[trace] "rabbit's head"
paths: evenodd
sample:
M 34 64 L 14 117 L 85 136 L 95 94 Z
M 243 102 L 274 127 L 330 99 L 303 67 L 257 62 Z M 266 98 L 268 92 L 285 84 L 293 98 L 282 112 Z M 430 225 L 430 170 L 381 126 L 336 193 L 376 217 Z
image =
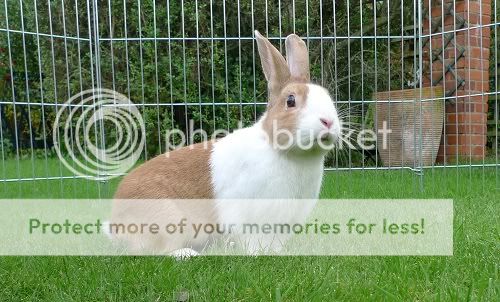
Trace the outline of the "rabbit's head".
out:
M 321 86 L 310 83 L 309 55 L 306 45 L 297 35 L 292 34 L 287 37 L 285 42 L 286 50 L 286 60 L 274 46 L 257 31 L 255 33 L 260 57 L 264 74 L 268 83 L 269 97 L 267 110 L 262 119 L 262 125 L 274 146 L 286 151 L 295 150 L 329 150 L 340 136 L 341 127 L 336 108 L 327 90 Z

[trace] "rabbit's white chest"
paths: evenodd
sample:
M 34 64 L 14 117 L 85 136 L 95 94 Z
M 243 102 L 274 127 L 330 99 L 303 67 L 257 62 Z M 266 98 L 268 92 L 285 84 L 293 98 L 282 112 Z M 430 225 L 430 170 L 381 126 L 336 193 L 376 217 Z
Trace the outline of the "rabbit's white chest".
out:
M 271 148 L 261 132 L 253 127 L 239 130 L 229 136 L 214 144 L 211 160 L 211 166 L 212 180 L 214 187 L 215 198 L 261 199 L 272 198 L 307 199 L 314 199 L 318 198 L 323 172 L 323 158 L 314 157 L 291 161 Z
M 262 224 L 271 223 L 302 223 L 312 210 L 318 197 L 322 179 L 323 169 L 323 158 L 309 158 L 303 161 L 292 161 L 272 150 L 267 141 L 260 137 L 260 133 L 254 129 L 250 128 L 240 130 L 220 141 L 215 143 L 211 158 L 211 170 L 215 196 L 217 200 L 217 211 L 219 222 L 225 224 L 258 223 Z M 240 243 L 251 253 L 257 252 L 262 248 L 279 251 L 290 235 L 285 234 L 263 237 L 245 237 L 244 233 L 237 231 L 232 235 L 233 239 Z M 232 199 L 243 199 L 237 201 Z

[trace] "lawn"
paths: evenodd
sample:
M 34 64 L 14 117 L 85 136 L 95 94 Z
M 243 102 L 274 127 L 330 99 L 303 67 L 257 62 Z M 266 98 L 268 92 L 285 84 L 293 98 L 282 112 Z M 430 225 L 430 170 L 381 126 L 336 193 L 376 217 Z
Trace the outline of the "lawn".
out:
M 454 242 L 454 256 L 446 257 L 199 257 L 179 262 L 166 257 L 0 257 L 0 300 L 101 301 L 123 300 L 144 301 L 183 300 L 189 293 L 190 301 L 255 300 L 295 301 L 348 300 L 454 300 L 472 300 L 497 301 L 500 294 L 500 226 L 498 217 L 500 212 L 500 171 L 494 168 L 427 169 L 422 177 L 410 171 L 339 171 L 326 173 L 321 198 L 453 198 L 455 203 Z M 118 180 L 103 183 L 78 179 L 0 183 L 0 198 L 63 198 L 111 197 Z M 70 175 L 55 159 L 49 161 L 21 161 L 18 168 L 16 161 L 6 160 L 2 178 L 18 177 Z

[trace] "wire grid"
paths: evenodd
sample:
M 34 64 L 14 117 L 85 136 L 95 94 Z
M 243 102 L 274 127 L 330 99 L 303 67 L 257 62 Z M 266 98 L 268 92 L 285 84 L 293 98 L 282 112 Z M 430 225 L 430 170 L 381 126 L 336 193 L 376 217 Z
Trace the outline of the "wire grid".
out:
M 293 31 L 305 39 L 310 50 L 313 80 L 329 89 L 347 127 L 370 128 L 370 118 L 375 119 L 373 94 L 377 92 L 423 87 L 424 45 L 433 37 L 486 28 L 493 32 L 491 42 L 498 46 L 498 9 L 496 1 L 492 2 L 491 23 L 425 34 L 422 29 L 428 12 L 424 7 L 433 5 L 430 0 L 408 1 L 324 1 L 320 0 L 290 1 L 168 1 L 120 1 L 110 0 L 12 1 L 4 0 L 0 28 L 2 60 L 1 71 L 5 73 L 0 100 L 0 122 L 1 162 L 2 168 L 1 183 L 43 180 L 59 180 L 59 191 L 66 190 L 64 180 L 86 177 L 71 174 L 58 162 L 53 170 L 53 142 L 50 137 L 53 116 L 63 102 L 80 91 L 91 88 L 109 88 L 127 95 L 140 109 L 147 122 L 146 146 L 143 151 L 144 161 L 166 150 L 162 133 L 167 129 L 178 128 L 186 130 L 190 120 L 194 120 L 195 128 L 211 132 L 217 128 L 235 129 L 239 120 L 246 126 L 254 123 L 266 108 L 266 84 L 260 70 L 253 30 L 258 28 L 283 52 L 284 38 Z M 414 166 L 384 166 L 375 150 L 338 150 L 328 157 L 326 170 L 382 170 L 407 169 L 415 172 L 415 182 L 421 185 L 425 169 L 452 168 L 495 167 L 498 180 L 498 48 L 493 46 L 489 58 L 479 58 L 492 61 L 490 91 L 470 94 L 466 97 L 489 96 L 494 118 L 489 122 L 493 129 L 491 155 L 484 154 L 481 160 L 466 158 L 463 162 L 423 165 L 421 158 L 423 126 L 417 124 L 413 136 L 416 151 Z M 113 132 L 102 124 L 94 132 L 96 142 L 104 147 L 113 139 Z M 433 99 L 410 100 L 418 110 L 422 103 Z M 456 101 L 456 95 L 442 98 L 442 103 Z M 394 104 L 402 100 L 387 100 Z

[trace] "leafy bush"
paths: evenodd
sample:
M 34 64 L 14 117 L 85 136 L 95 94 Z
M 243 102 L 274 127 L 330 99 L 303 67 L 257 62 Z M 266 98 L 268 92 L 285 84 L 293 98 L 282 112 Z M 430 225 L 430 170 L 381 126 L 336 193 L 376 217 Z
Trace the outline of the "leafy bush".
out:
M 113 89 L 126 95 L 139 106 L 145 120 L 147 133 L 147 158 L 165 151 L 162 133 L 167 129 L 187 129 L 186 119 L 210 132 L 220 128 L 234 129 L 241 120 L 244 126 L 253 123 L 266 107 L 254 104 L 266 102 L 266 87 L 253 37 L 253 29 L 258 29 L 282 50 L 284 39 L 275 39 L 294 32 L 306 38 L 309 46 L 313 80 L 328 88 L 341 110 L 351 117 L 351 121 L 363 124 L 362 118 L 368 107 L 356 102 L 370 99 L 373 91 L 406 88 L 406 83 L 415 79 L 414 57 L 407 59 L 405 54 L 413 51 L 413 39 L 396 41 L 388 38 L 373 38 L 373 36 L 402 36 L 415 34 L 413 27 L 415 17 L 413 0 L 375 2 L 310 0 L 305 2 L 284 0 L 222 1 L 97 1 L 98 7 L 94 11 L 93 2 L 80 1 L 76 2 L 54 1 L 30 1 L 8 1 L 6 10 L 0 10 L 0 28 L 8 28 L 17 31 L 51 33 L 57 37 L 0 32 L 0 72 L 14 75 L 14 95 L 11 89 L 2 89 L 0 96 L 2 100 L 36 103 L 30 106 L 16 105 L 16 113 L 11 105 L 0 108 L 5 132 L 11 132 L 16 126 L 19 133 L 19 148 L 52 148 L 52 127 L 57 107 L 39 104 L 60 104 L 80 91 L 94 87 Z M 116 134 L 112 127 L 105 132 L 111 142 Z M 31 124 L 25 116 L 31 116 Z

